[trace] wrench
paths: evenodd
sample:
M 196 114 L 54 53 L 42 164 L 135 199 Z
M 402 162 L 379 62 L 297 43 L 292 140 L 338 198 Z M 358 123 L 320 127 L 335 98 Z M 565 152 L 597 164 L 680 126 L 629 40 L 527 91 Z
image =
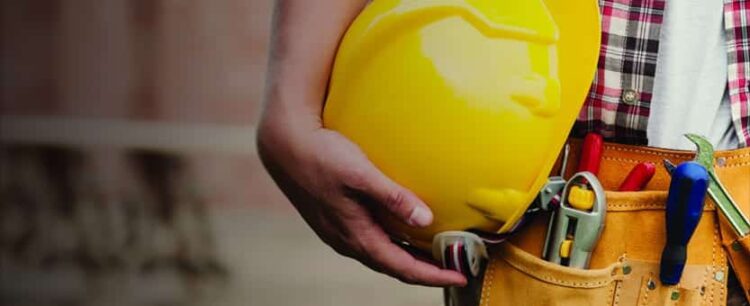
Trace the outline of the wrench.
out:
M 716 205 L 728 221 L 740 239 L 746 238 L 750 233 L 750 222 L 740 209 L 722 184 L 715 172 L 713 162 L 714 148 L 708 140 L 701 136 L 694 134 L 686 134 L 685 136 L 697 146 L 695 161 L 704 166 L 708 171 L 710 180 L 709 184 L 708 193 Z M 745 245 L 746 251 L 750 254 L 750 246 Z

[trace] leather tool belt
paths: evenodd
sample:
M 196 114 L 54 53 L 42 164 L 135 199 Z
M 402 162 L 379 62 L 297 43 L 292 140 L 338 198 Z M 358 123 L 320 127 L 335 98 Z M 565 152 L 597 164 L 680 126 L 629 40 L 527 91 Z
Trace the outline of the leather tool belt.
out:
M 743 295 L 750 300 L 750 255 L 740 248 L 736 236 L 722 215 L 708 198 L 699 224 L 688 247 L 687 264 L 680 283 L 674 286 L 663 286 L 659 280 L 659 262 L 666 238 L 665 214 L 664 209 L 671 177 L 662 166 L 662 160 L 666 158 L 676 163 L 692 160 L 695 154 L 688 151 L 678 151 L 605 143 L 598 179 L 606 190 L 607 210 L 604 231 L 593 252 L 589 269 L 585 270 L 565 267 L 548 262 L 541 257 L 550 215 L 546 213 L 539 214 L 507 242 L 489 247 L 490 260 L 484 272 L 480 301 L 481 305 L 727 305 L 732 266 L 739 283 L 732 291 L 735 300 Z M 750 148 L 729 151 L 717 151 L 715 155 L 716 173 L 745 214 L 750 214 Z M 614 192 L 635 164 L 647 161 L 657 164 L 657 172 L 644 191 L 632 192 Z M 570 159 L 565 178 L 569 178 L 577 167 L 580 140 L 571 140 Z

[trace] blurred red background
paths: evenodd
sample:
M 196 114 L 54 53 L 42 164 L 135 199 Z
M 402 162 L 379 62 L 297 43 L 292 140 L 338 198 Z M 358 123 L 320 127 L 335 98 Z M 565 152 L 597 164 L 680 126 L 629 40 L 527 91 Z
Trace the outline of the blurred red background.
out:
M 252 129 L 260 111 L 270 29 L 271 0 L 235 1 L 170 1 L 132 0 L 89 1 L 35 0 L 31 1 L 3 1 L 3 84 L 0 108 L 5 124 L 16 130 L 29 125 L 47 123 L 47 131 L 26 130 L 24 135 L 10 135 L 15 138 L 40 138 L 52 142 L 69 140 L 57 127 L 73 130 L 83 123 L 83 130 L 91 124 L 118 131 L 142 122 L 162 123 L 146 135 L 134 127 L 129 145 L 173 148 L 185 151 L 180 146 L 209 148 L 187 152 L 202 161 L 195 166 L 205 168 L 199 178 L 212 187 L 211 205 L 244 205 L 280 200 L 279 196 L 265 178 L 256 159 L 246 157 L 254 150 Z M 217 136 L 213 140 L 188 138 L 191 129 L 179 130 L 188 124 L 206 137 Z M 175 135 L 191 140 L 160 144 L 155 140 Z M 119 134 L 107 139 L 97 138 L 109 145 L 120 145 Z M 200 145 L 201 141 L 212 141 L 210 145 Z M 217 157 L 214 151 L 228 153 Z M 220 148 L 211 151 L 211 144 Z M 97 137 L 93 135 L 80 142 Z
M 410 287 L 368 270 L 356 262 L 336 255 L 309 230 L 264 172 L 255 152 L 254 130 L 261 107 L 273 0 L 30 0 L 24 1 L 2 0 L 2 98 L 0 102 L 0 225 L 0 299 L 3 305 L 325 305 L 440 305 L 441 296 L 439 290 Z

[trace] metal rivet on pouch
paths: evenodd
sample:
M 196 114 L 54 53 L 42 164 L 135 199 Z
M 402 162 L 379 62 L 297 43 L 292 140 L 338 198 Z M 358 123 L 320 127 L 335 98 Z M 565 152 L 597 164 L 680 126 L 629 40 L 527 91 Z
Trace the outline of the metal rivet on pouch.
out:
M 680 297 L 680 293 L 676 291 L 675 291 L 673 292 L 672 292 L 671 296 L 671 300 L 675 301 L 679 299 Z
M 622 269 L 623 269 L 623 274 L 626 275 L 630 274 L 632 272 L 632 268 L 629 265 L 625 264 Z
M 726 165 L 726 161 L 727 161 L 725 157 L 718 157 L 716 163 L 717 161 L 717 165 L 722 167 Z
M 656 283 L 651 279 L 649 279 L 647 283 L 647 288 L 650 290 L 655 290 L 656 288 Z
M 716 281 L 722 282 L 724 280 L 725 276 L 725 275 L 723 271 L 719 271 L 715 273 L 714 277 Z

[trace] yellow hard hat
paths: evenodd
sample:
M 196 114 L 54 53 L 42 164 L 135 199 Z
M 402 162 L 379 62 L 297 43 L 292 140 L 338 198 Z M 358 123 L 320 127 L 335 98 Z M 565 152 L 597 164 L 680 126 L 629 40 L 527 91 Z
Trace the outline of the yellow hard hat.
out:
M 544 184 L 588 91 L 596 67 L 600 35 L 599 13 L 596 0 L 535 0 L 513 1 L 481 0 L 374 0 L 355 20 L 345 35 L 336 57 L 323 116 L 325 126 L 341 133 L 357 144 L 380 170 L 397 182 L 413 191 L 430 206 L 434 214 L 434 223 L 425 229 L 414 229 L 388 216 L 381 216 L 386 227 L 394 235 L 423 248 L 429 248 L 435 234 L 446 231 L 471 229 L 500 233 L 507 232 L 521 218 Z

